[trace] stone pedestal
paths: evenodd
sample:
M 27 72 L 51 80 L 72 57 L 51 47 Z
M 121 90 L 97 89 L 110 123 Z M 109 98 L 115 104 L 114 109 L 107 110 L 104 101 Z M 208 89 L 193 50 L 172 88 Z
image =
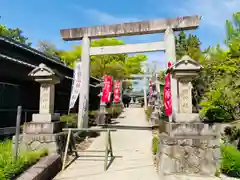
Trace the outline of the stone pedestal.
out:
M 41 113 L 43 114 L 39 113 L 41 114 L 33 114 L 32 117 L 32 121 L 35 122 L 43 123 L 48 122 L 53 122 L 57 121 L 56 122 L 60 120 L 60 114 L 58 113 L 50 113 L 52 114 L 48 113 Z
M 34 78 L 34 80 L 40 83 L 40 87 L 39 114 L 32 114 L 32 121 L 24 124 L 23 133 L 20 137 L 19 142 L 20 140 L 20 150 L 24 151 L 28 150 L 33 151 L 38 150 L 43 148 L 48 149 L 49 153 L 54 153 L 59 152 L 59 150 L 64 141 L 64 137 L 66 136 L 66 133 L 61 132 L 63 127 L 64 127 L 66 123 L 60 122 L 60 114 L 54 113 L 54 104 L 55 88 L 55 84 L 60 83 L 60 75 L 56 72 L 49 68 L 43 64 L 41 64 L 33 70 L 29 75 Z M 13 141 L 15 144 L 15 137 L 13 137 Z
M 201 68 L 199 64 L 186 55 L 182 59 L 172 66 L 171 70 L 172 76 L 178 80 L 178 93 L 179 101 L 178 107 L 179 111 L 174 118 L 174 122 L 163 122 L 164 126 L 161 130 L 159 145 L 158 160 L 158 172 L 161 179 L 166 180 L 168 175 L 178 174 L 181 175 L 197 175 L 214 176 L 219 164 L 221 155 L 220 152 L 220 137 L 221 125 L 216 124 L 212 126 L 201 122 L 198 114 L 192 113 L 192 88 L 191 81 L 197 74 Z
M 47 149 L 49 154 L 53 153 L 57 153 L 62 154 L 65 147 L 67 136 L 68 135 L 64 132 L 60 132 L 60 133 L 39 134 L 21 134 L 19 138 L 19 144 L 20 152 L 31 151 L 37 151 L 43 149 Z M 15 135 L 12 140 L 13 146 L 15 143 Z
M 211 134 L 207 137 L 202 138 L 199 136 L 190 135 L 186 136 L 179 136 L 171 137 L 163 133 L 160 137 L 159 150 L 159 168 L 158 166 L 160 176 L 165 177 L 163 176 L 174 174 L 185 174 L 193 175 L 193 174 L 209 176 L 214 176 L 218 162 L 220 158 L 220 149 L 219 145 L 218 138 L 214 138 Z
M 45 122 L 47 123 L 39 122 L 29 122 L 24 124 L 23 132 L 26 134 L 51 134 L 61 132 L 62 128 L 65 127 L 65 122 L 55 121 L 57 122 Z
M 171 123 L 165 122 L 165 133 L 161 133 L 160 138 L 159 144 L 158 161 L 158 170 L 159 176 L 163 178 L 163 180 L 165 176 L 177 174 L 182 175 L 195 175 L 214 176 L 216 171 L 220 164 L 221 153 L 220 152 L 220 129 L 221 125 L 215 125 L 211 126 L 200 122 L 190 123 Z

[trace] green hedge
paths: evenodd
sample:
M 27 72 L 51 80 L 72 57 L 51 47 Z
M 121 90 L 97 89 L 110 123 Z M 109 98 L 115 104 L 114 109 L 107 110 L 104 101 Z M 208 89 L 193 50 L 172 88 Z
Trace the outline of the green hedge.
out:
M 153 107 L 150 106 L 149 105 L 145 111 L 146 117 L 148 122 L 150 119 L 151 115 L 153 111 Z
M 235 146 L 231 145 L 222 146 L 221 147 L 222 158 L 221 167 L 221 171 L 226 174 L 234 176 L 236 176 L 240 177 L 240 152 Z
M 152 140 L 152 153 L 155 154 L 158 152 L 158 142 L 159 140 L 157 136 L 154 136 Z
M 60 119 L 62 122 L 66 122 L 67 126 L 70 128 L 76 128 L 77 126 L 78 114 L 74 113 L 72 113 L 68 115 L 62 115 L 60 118 Z M 122 104 L 113 104 L 108 108 L 106 108 L 106 112 L 113 118 L 117 118 L 121 113 L 123 110 Z M 89 118 L 91 118 L 96 119 L 99 113 L 99 110 L 94 110 L 96 111 L 89 111 Z
M 3 180 L 9 180 L 13 179 L 17 176 L 19 175 L 32 165 L 36 163 L 40 158 L 47 155 L 47 151 L 46 150 L 42 150 L 38 152 L 27 152 L 21 153 L 16 161 L 14 161 L 12 154 L 12 142 L 9 140 L 5 141 L 0 142 L 0 179 Z

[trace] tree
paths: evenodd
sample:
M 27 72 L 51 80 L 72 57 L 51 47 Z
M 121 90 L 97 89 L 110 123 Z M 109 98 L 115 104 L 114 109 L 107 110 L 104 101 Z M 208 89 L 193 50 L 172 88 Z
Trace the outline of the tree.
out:
M 196 35 L 189 34 L 188 36 L 183 32 L 185 31 L 181 31 L 175 38 L 176 42 L 176 56 L 177 60 L 179 60 L 183 57 L 181 56 L 187 55 L 189 56 L 196 61 L 198 61 L 201 65 L 204 60 L 205 60 L 206 56 L 205 55 L 206 53 L 201 51 L 200 44 L 201 46 L 201 43 L 199 39 Z M 205 82 L 205 79 L 202 77 L 205 77 L 204 71 L 203 71 L 192 81 L 193 88 L 192 92 L 193 102 L 192 102 L 195 109 L 194 111 L 197 112 L 199 111 L 199 104 L 203 96 L 203 92 L 207 85 Z M 160 72 L 159 76 L 160 74 L 161 79 L 164 79 L 164 73 L 162 72 Z
M 46 41 L 39 41 L 37 45 L 37 49 L 42 52 L 46 54 L 46 55 L 51 57 L 58 56 L 57 52 L 57 48 L 56 47 L 53 43 Z
M 208 58 L 205 59 L 205 63 L 207 68 L 207 73 L 209 78 L 208 82 L 209 84 L 208 89 L 204 96 L 204 100 L 200 103 L 203 108 L 201 112 L 210 120 L 219 121 L 231 121 L 240 118 L 240 81 L 239 83 L 240 75 L 240 37 L 240 13 L 235 13 L 233 16 L 233 21 L 226 21 L 226 27 L 227 37 L 225 41 L 229 49 L 226 51 L 222 50 L 219 45 L 217 47 L 210 50 Z
M 177 60 L 180 60 L 182 56 L 187 55 L 188 55 L 193 59 L 197 61 L 201 61 L 203 54 L 203 53 L 200 48 L 201 43 L 198 37 L 195 35 L 190 34 L 188 37 L 184 32 L 185 31 L 181 31 L 175 38 L 176 42 L 176 56 Z
M 106 74 L 111 75 L 115 78 L 113 79 L 121 79 L 125 77 L 126 77 L 125 67 L 124 67 L 126 59 L 128 58 L 127 54 L 116 54 L 114 55 L 103 55 L 91 56 L 91 72 L 93 76 L 100 78 L 104 76 Z M 106 38 L 108 39 L 103 38 L 101 39 L 92 41 L 91 43 L 91 47 L 113 46 L 119 45 L 123 45 L 126 44 L 122 41 L 115 38 Z
M 80 60 L 81 56 L 81 46 L 73 46 L 73 50 L 68 51 L 58 50 L 56 53 L 63 62 L 68 66 L 72 68 L 76 67 L 75 66 L 76 61 L 79 60 Z
M 125 67 L 124 66 L 127 75 L 136 74 L 140 74 L 144 73 L 142 71 L 142 66 L 141 66 L 143 62 L 145 62 L 147 60 L 147 56 L 142 54 L 138 54 L 134 56 L 132 56 L 127 58 L 124 65 Z
M 0 36 L 4 36 L 8 38 L 12 39 L 16 41 L 27 45 L 27 46 L 31 46 L 31 44 L 32 43 L 28 42 L 28 38 L 24 36 L 22 30 L 21 30 L 18 28 L 7 28 L 5 25 L 1 24 L 0 25 Z
M 227 37 L 225 41 L 227 45 L 231 47 L 231 46 L 236 45 L 232 43 L 235 43 L 240 40 L 240 12 L 236 12 L 238 13 L 233 14 L 233 19 L 232 21 L 228 20 L 226 22 L 226 33 Z

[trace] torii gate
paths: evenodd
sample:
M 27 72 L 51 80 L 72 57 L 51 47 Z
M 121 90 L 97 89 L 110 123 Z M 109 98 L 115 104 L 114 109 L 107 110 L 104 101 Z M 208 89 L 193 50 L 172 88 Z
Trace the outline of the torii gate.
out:
M 148 86 L 147 83 L 147 78 L 151 78 L 153 76 L 149 74 L 134 74 L 130 76 L 133 78 L 143 79 L 144 85 L 144 89 L 143 87 L 144 93 L 144 108 L 147 109 L 147 92 L 146 91 Z M 128 80 L 133 82 L 135 80 Z
M 128 23 L 109 25 L 98 26 L 78 28 L 66 29 L 62 29 L 61 32 L 62 39 L 68 41 L 78 40 L 82 40 L 82 53 L 81 57 L 82 65 L 82 81 L 80 97 L 79 104 L 79 109 L 78 126 L 79 128 L 88 126 L 88 115 L 89 93 L 90 64 L 90 56 L 93 55 L 119 54 L 126 53 L 153 52 L 156 51 L 165 51 L 166 55 L 166 65 L 169 60 L 173 63 L 176 63 L 175 40 L 174 31 L 186 30 L 190 30 L 195 29 L 199 26 L 200 22 L 200 16 L 186 16 L 177 18 L 169 19 L 160 19 L 149 21 L 145 21 Z M 164 41 L 148 43 L 134 44 L 121 45 L 117 46 L 95 47 L 90 47 L 90 39 L 99 38 L 103 38 L 124 36 L 128 36 L 144 34 L 152 34 L 154 33 L 164 33 Z M 178 112 L 177 99 L 178 101 L 177 92 L 177 82 L 173 77 L 171 81 L 173 116 Z

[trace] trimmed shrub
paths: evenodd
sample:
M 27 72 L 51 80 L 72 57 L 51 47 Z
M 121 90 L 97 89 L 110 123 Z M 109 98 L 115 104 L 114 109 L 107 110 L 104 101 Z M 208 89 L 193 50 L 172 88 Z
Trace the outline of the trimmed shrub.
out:
M 66 122 L 68 128 L 76 128 L 77 126 L 77 114 L 75 113 L 74 113 L 67 115 L 63 115 L 60 117 L 60 121 L 65 122 Z
M 158 152 L 158 137 L 156 136 L 154 136 L 152 140 L 152 153 L 155 154 Z
M 146 115 L 147 120 L 148 122 L 150 118 L 153 111 L 153 108 L 151 106 L 147 107 L 147 109 L 145 111 L 145 113 Z
M 232 145 L 228 145 L 226 146 L 221 146 L 222 161 L 221 164 L 221 171 L 226 174 L 229 175 L 237 177 L 240 177 L 240 151 L 238 151 L 236 147 Z

